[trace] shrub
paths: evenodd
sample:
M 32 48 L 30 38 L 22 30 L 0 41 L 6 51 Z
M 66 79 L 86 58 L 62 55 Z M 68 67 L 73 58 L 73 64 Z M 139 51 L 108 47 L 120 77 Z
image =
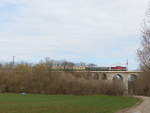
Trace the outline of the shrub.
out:
M 70 72 L 64 71 L 66 72 L 60 71 L 62 72 L 56 71 L 52 71 L 50 70 L 48 65 L 44 64 L 38 64 L 33 66 L 28 64 L 19 64 L 13 67 L 9 67 L 5 65 L 0 68 L 0 92 L 8 92 L 19 93 L 23 92 L 32 93 L 53 94 L 63 94 L 82 95 L 95 95 L 99 94 L 118 95 L 122 95 L 123 93 L 122 87 L 119 86 L 121 85 L 114 85 L 110 82 L 103 80 L 95 80 L 91 78 L 91 73 L 78 73 Z

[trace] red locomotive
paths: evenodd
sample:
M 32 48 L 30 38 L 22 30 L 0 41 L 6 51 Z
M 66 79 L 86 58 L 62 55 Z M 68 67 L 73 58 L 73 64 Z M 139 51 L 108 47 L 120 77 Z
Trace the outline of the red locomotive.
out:
M 115 67 L 111 67 L 111 70 L 114 71 L 127 71 L 127 67 L 117 66 Z

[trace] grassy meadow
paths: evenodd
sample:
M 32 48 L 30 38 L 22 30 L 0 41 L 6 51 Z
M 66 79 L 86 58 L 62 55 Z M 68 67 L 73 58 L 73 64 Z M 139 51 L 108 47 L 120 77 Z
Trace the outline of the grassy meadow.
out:
M 0 113 L 114 113 L 119 110 L 122 109 L 135 105 L 139 100 L 140 99 L 130 97 L 116 96 L 106 96 L 102 95 L 98 96 L 81 96 L 61 95 L 35 95 L 37 94 L 31 95 L 11 94 L 0 94 Z

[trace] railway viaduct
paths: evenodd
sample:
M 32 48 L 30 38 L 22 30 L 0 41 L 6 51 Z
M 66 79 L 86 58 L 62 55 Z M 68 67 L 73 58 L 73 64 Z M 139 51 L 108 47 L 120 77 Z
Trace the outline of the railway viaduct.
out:
M 139 74 L 143 72 L 139 71 L 87 71 L 89 72 L 85 71 L 78 71 L 81 73 L 88 73 L 90 75 L 89 78 L 89 79 L 98 80 L 105 80 L 112 81 L 117 78 L 118 79 L 120 79 L 121 80 L 123 84 L 125 89 L 124 94 L 127 95 L 128 95 L 128 81 L 133 81 L 139 77 L 141 75 Z

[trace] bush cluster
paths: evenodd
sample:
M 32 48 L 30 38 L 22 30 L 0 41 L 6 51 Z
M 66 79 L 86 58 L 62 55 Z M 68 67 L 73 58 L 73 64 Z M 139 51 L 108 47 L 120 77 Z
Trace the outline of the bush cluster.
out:
M 123 89 L 118 87 L 120 86 L 104 80 L 94 80 L 89 78 L 90 74 L 91 73 L 77 73 L 62 71 L 61 72 L 55 71 L 50 71 L 50 67 L 48 65 L 44 64 L 28 65 L 30 64 L 19 64 L 14 66 L 6 65 L 0 67 L 0 91 L 1 93 L 5 92 L 18 93 L 26 92 L 27 93 L 31 93 L 50 94 L 62 94 L 81 95 L 95 95 L 99 94 L 118 95 L 122 95 L 123 93 Z

